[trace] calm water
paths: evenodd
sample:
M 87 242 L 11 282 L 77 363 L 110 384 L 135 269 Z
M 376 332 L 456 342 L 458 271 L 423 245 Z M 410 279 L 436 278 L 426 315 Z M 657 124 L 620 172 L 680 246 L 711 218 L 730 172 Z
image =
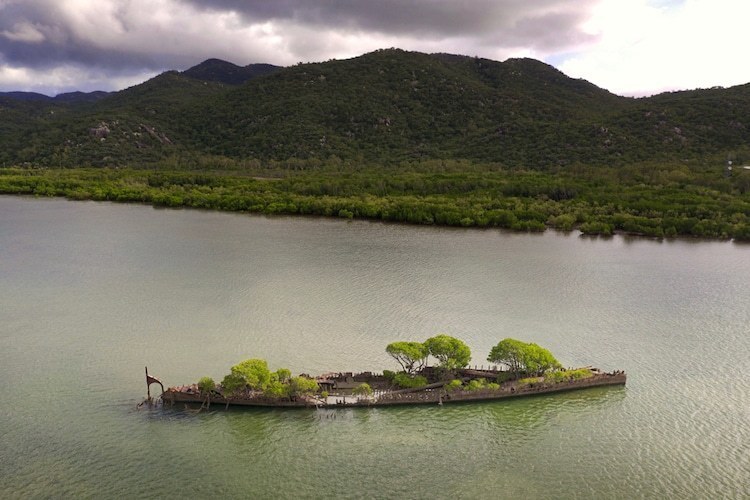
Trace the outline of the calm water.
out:
M 47 497 L 478 498 L 750 498 L 750 247 L 726 242 L 662 242 L 617 238 L 601 240 L 551 233 L 533 235 L 296 218 L 273 218 L 86 202 L 0 197 L 0 374 L 4 394 L 0 406 L 0 497 Z M 251 357 L 265 357 L 273 368 L 284 366 L 295 372 L 396 368 L 383 349 L 394 339 L 422 340 L 441 332 L 466 340 L 480 366 L 492 345 L 509 336 L 545 345 L 567 366 L 591 364 L 629 372 L 629 386 L 477 405 L 327 411 L 223 410 L 195 413 L 181 408 L 136 410 L 145 393 L 143 365 L 169 385 L 191 382 L 206 374 L 219 380 L 233 363 Z

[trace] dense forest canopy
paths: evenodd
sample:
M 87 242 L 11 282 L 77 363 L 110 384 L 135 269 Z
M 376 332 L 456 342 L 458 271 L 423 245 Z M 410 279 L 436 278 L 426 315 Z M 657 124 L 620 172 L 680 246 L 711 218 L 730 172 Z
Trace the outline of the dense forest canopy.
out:
M 444 54 L 424 54 L 388 48 L 355 58 L 281 68 L 269 65 L 236 66 L 213 58 L 182 73 L 171 71 L 120 92 L 53 99 L 19 97 L 19 93 L 0 94 L 0 160 L 7 166 L 24 164 L 54 167 L 158 165 L 177 156 L 182 163 L 197 164 L 214 157 L 237 161 L 307 159 L 383 164 L 430 159 L 494 162 L 505 167 L 540 169 L 578 164 L 621 165 L 642 161 L 699 162 L 722 160 L 728 154 L 747 156 L 750 136 L 750 85 L 662 94 L 650 98 L 634 99 L 617 96 L 586 81 L 570 78 L 549 65 L 530 59 L 511 59 L 504 62 Z

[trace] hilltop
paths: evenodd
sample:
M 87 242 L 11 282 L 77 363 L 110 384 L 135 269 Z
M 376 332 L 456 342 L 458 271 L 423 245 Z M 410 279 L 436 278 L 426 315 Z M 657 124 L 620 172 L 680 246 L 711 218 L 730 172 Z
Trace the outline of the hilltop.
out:
M 211 81 L 223 83 L 230 85 L 240 85 L 253 78 L 273 73 L 283 68 L 281 67 L 269 64 L 252 64 L 242 67 L 229 62 L 218 59 L 212 58 L 201 63 L 182 72 L 183 75 L 196 79 L 206 81 Z
M 354 58 L 280 68 L 272 65 L 253 64 L 243 67 L 213 58 L 183 72 L 171 71 L 120 92 L 51 98 L 0 94 L 0 159 L 3 163 L 54 166 L 150 165 L 173 161 L 205 165 L 212 157 L 227 161 L 268 160 L 340 161 L 388 165 L 424 160 L 461 160 L 535 169 L 559 168 L 574 165 L 625 165 L 642 161 L 714 162 L 730 154 L 747 156 L 750 139 L 750 85 L 669 93 L 641 99 L 619 97 L 586 81 L 570 78 L 549 65 L 530 59 L 511 59 L 504 62 L 447 54 L 424 54 L 388 48 Z

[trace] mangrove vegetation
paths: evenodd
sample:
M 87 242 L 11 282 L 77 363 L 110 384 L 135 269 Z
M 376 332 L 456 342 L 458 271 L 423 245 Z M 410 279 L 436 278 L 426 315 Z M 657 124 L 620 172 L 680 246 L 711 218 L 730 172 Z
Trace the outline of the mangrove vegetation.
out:
M 737 169 L 727 177 L 722 167 L 694 168 L 683 165 L 646 164 L 623 167 L 580 167 L 550 171 L 507 169 L 491 164 L 475 164 L 458 161 L 413 162 L 399 167 L 324 165 L 317 162 L 295 161 L 248 165 L 241 170 L 229 161 L 222 170 L 185 170 L 110 168 L 66 169 L 0 168 L 0 193 L 66 197 L 70 199 L 145 203 L 165 207 L 185 207 L 273 215 L 315 215 L 433 225 L 511 229 L 518 231 L 543 231 L 549 227 L 566 232 L 577 228 L 585 234 L 609 235 L 618 232 L 656 237 L 690 236 L 704 238 L 750 240 L 750 170 Z

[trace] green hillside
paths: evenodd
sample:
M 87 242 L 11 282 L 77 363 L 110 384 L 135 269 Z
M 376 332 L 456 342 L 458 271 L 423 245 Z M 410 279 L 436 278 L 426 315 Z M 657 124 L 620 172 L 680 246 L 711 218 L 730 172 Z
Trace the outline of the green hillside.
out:
M 181 73 L 184 75 L 198 80 L 219 82 L 231 85 L 239 85 L 253 78 L 273 73 L 283 68 L 268 64 L 252 64 L 242 67 L 229 62 L 217 59 L 209 59 Z
M 626 101 L 584 82 L 569 79 L 553 68 L 533 60 L 512 60 L 504 63 L 461 57 L 434 56 L 387 49 L 350 60 L 296 66 L 262 79 L 256 79 L 200 108 L 183 122 L 191 126 L 185 131 L 191 142 L 199 145 L 203 151 L 232 157 L 285 158 L 326 158 L 332 156 L 380 162 L 433 158 L 472 159 L 518 165 L 557 164 L 576 160 L 598 148 L 582 134 L 603 120 L 604 110 L 620 109 Z
M 322 161 L 334 160 L 386 164 L 435 159 L 469 160 L 513 167 L 545 169 L 577 165 L 621 165 L 646 161 L 716 162 L 730 154 L 747 156 L 750 137 L 750 86 L 669 93 L 641 100 L 616 96 L 587 82 L 569 78 L 549 65 L 530 59 L 512 59 L 505 62 L 443 54 L 431 55 L 388 49 L 351 59 L 299 65 L 282 69 L 253 64 L 244 68 L 223 61 L 209 60 L 182 73 L 167 72 L 144 83 L 96 100 L 63 104 L 45 101 L 23 102 L 4 96 L 0 114 L 3 135 L 0 139 L 0 159 L 3 163 L 60 166 L 146 165 L 175 160 L 198 163 L 212 157 L 239 161 L 300 159 Z M 225 83 L 248 79 L 241 85 Z
M 144 83 L 110 95 L 96 102 L 64 107 L 64 111 L 40 118 L 24 120 L 0 140 L 2 162 L 58 167 L 149 164 L 189 147 L 175 133 L 176 113 L 184 107 L 226 91 L 227 86 L 220 83 L 199 81 L 172 71 L 162 74 Z M 23 144 L 23 149 L 14 148 L 13 144 Z

